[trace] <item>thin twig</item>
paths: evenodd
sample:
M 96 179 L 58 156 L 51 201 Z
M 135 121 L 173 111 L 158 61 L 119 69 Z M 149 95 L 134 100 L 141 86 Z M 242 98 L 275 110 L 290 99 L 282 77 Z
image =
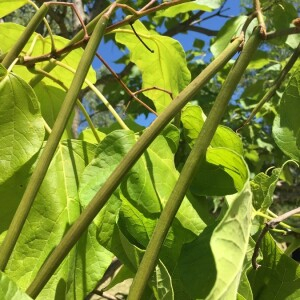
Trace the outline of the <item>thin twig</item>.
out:
M 157 117 L 157 113 L 151 108 L 142 101 L 137 97 L 135 95 L 126 85 L 118 75 L 114 72 L 106 61 L 97 53 L 96 52 L 96 57 L 101 61 L 114 77 L 120 84 L 128 94 L 132 98 L 138 102 L 148 110 L 152 113 L 156 115 Z
M 137 91 L 132 94 L 136 95 L 137 95 L 137 94 L 152 90 L 156 90 L 161 91 L 165 93 L 169 94 L 170 97 L 173 101 L 173 96 L 172 92 L 165 90 L 165 89 L 154 86 L 155 87 L 144 88 Z
M 260 33 L 263 39 L 266 39 L 266 26 L 264 20 L 264 19 L 261 8 L 260 0 L 253 0 L 253 6 L 255 10 L 257 17 L 258 23 L 260 27 Z
M 293 34 L 299 34 L 300 32 L 300 27 L 292 27 L 285 29 L 281 30 L 273 31 L 267 33 L 266 36 L 266 40 L 269 40 L 283 36 L 285 36 Z
M 295 214 L 296 214 L 300 213 L 300 207 L 296 208 L 283 214 L 277 217 L 266 223 L 265 222 L 265 226 L 261 232 L 256 242 L 252 258 L 252 265 L 255 270 L 257 270 L 261 265 L 258 264 L 256 260 L 259 254 L 259 252 L 260 246 L 264 237 L 269 230 L 272 229 L 276 228 L 276 227 L 279 223 L 292 216 Z

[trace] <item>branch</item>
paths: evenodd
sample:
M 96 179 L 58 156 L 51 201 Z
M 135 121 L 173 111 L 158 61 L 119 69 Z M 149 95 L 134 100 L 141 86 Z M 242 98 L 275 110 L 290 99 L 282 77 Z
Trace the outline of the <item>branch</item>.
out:
M 265 222 L 265 226 L 261 232 L 256 242 L 252 258 L 252 263 L 253 269 L 257 270 L 261 265 L 258 264 L 257 261 L 256 262 L 258 256 L 261 243 L 264 237 L 269 230 L 272 229 L 276 228 L 279 223 L 292 216 L 295 214 L 300 213 L 300 207 L 296 208 L 283 214 L 266 223 Z
M 217 30 L 213 30 L 206 28 L 196 26 L 192 25 L 189 26 L 188 25 L 186 29 L 192 31 L 204 34 L 208 36 L 215 36 L 217 35 L 219 31 Z
M 82 235 L 86 230 L 95 217 L 103 207 L 122 180 L 127 173 L 161 131 L 174 117 L 195 94 L 196 92 L 214 76 L 216 72 L 222 68 L 236 52 L 241 41 L 237 39 L 227 47 L 227 49 L 218 57 L 192 82 L 182 91 L 158 117 L 144 132 L 139 138 L 137 142 L 124 157 L 121 163 L 117 166 L 80 215 L 79 217 L 69 229 L 57 246 L 48 257 L 46 261 L 43 265 L 27 290 L 28 294 L 32 297 L 36 297 L 40 291 L 50 278 L 66 256 Z M 92 36 L 99 35 L 95 31 Z M 48 139 L 46 146 L 50 143 Z M 63 104 L 68 105 L 65 101 Z M 80 74 L 79 70 L 76 74 Z
M 263 39 L 266 39 L 266 26 L 264 20 L 264 19 L 261 8 L 260 0 L 253 0 L 253 7 L 254 7 L 258 22 L 258 23 L 260 27 L 260 33 Z
M 278 31 L 276 31 L 268 32 L 266 35 L 266 40 L 268 40 L 283 36 L 286 36 L 292 34 L 296 34 L 300 33 L 300 27 L 292 27 Z

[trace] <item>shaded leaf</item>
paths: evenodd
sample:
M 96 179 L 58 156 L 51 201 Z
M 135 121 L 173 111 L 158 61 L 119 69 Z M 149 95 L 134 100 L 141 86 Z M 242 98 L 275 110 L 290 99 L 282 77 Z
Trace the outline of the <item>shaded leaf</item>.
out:
M 283 164 L 281 168 L 276 168 L 272 170 L 271 177 L 264 173 L 261 173 L 257 174 L 251 182 L 251 189 L 253 193 L 253 205 L 256 210 L 260 210 L 264 212 L 269 208 L 273 201 L 273 196 L 276 186 L 285 165 L 292 161 L 288 161 Z
M 260 263 L 261 267 L 256 270 L 251 270 L 248 275 L 252 290 L 254 299 L 287 299 L 291 300 L 300 298 L 300 292 L 299 288 L 300 284 L 300 267 L 298 263 L 283 253 L 277 246 L 270 234 L 267 234 L 264 238 L 261 246 L 261 250 L 263 255 L 263 259 Z
M 299 119 L 300 111 L 300 68 L 298 68 L 293 75 L 290 80 L 283 94 L 281 99 L 279 111 L 279 115 L 275 117 L 273 125 L 273 135 L 276 143 L 283 152 L 290 157 L 300 162 L 300 147 L 298 142 L 299 138 L 300 126 L 300 117 Z
M 257 50 L 253 56 L 247 68 L 250 69 L 260 69 L 267 66 L 270 62 L 269 55 L 269 53 L 264 51 L 258 50 Z
M 156 295 L 156 299 L 167 300 L 173 300 L 174 298 L 174 294 L 173 290 L 171 277 L 163 263 L 159 261 L 155 268 L 155 272 L 151 279 L 150 284 L 151 284 L 154 291 L 154 295 Z
M 200 165 L 200 166 L 191 185 L 190 189 L 192 193 L 199 196 L 204 195 L 220 196 L 225 195 L 233 194 L 239 191 L 241 191 L 248 177 L 248 172 L 246 164 L 242 157 L 232 150 L 224 148 L 208 148 L 206 155 L 206 162 Z
M 220 299 L 226 296 L 229 299 L 235 299 L 241 274 L 244 259 L 246 255 L 247 251 L 251 222 L 251 193 L 248 181 L 244 186 L 243 190 L 238 194 L 226 197 L 229 207 L 222 220 L 218 224 L 208 226 L 199 236 L 196 240 L 191 243 L 184 246 L 179 262 L 182 280 L 187 290 L 193 298 L 208 299 Z
M 0 169 L 6 172 L 1 172 L 0 179 L 1 184 L 10 177 L 34 155 L 38 152 L 42 144 L 44 137 L 44 127 L 43 118 L 41 117 L 40 108 L 37 98 L 33 90 L 25 81 L 15 74 L 10 73 L 1 78 L 0 87 L 1 98 L 0 107 Z M 0 65 L 3 73 L 5 69 Z
M 221 53 L 235 36 L 238 36 L 247 18 L 246 16 L 238 16 L 240 17 L 236 17 L 229 19 L 221 29 L 217 35 L 215 40 L 210 48 L 213 55 L 216 57 Z
M 163 36 L 151 31 L 148 31 L 140 21 L 136 21 L 133 25 L 137 33 L 150 49 L 154 51 L 152 54 L 139 40 L 135 35 L 130 26 L 125 26 L 120 29 L 115 30 L 117 42 L 125 45 L 130 51 L 130 60 L 138 66 L 142 73 L 143 88 L 147 88 L 158 87 L 172 93 L 174 99 L 190 82 L 191 76 L 186 64 L 185 53 L 179 42 L 169 37 Z M 157 112 L 161 112 L 172 100 L 169 94 L 158 90 L 152 90 L 143 93 L 154 102 Z
M 46 84 L 45 82 L 41 81 L 33 88 L 39 100 L 41 107 L 41 112 L 44 119 L 48 125 L 52 128 L 55 122 L 66 94 L 66 92 L 60 88 L 50 85 Z M 72 138 L 73 135 L 72 130 L 72 125 L 74 116 L 74 112 L 72 112 L 67 125 L 66 129 L 63 134 L 62 139 Z

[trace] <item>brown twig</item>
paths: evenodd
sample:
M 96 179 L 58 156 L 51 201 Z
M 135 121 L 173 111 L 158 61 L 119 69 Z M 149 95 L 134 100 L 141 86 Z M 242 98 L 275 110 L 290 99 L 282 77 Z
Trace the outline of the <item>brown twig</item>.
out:
M 147 105 L 134 94 L 126 85 L 118 75 L 114 72 L 106 61 L 97 53 L 96 52 L 96 57 L 101 61 L 114 77 L 124 89 L 130 97 L 137 101 L 138 102 L 148 110 L 157 116 L 157 113 L 151 108 Z
M 259 26 L 260 26 L 260 33 L 262 38 L 265 39 L 266 39 L 266 26 L 264 21 L 264 17 L 263 16 L 261 7 L 260 0 L 253 0 L 253 6 L 255 10 Z
M 158 90 L 166 93 L 169 94 L 169 95 L 173 101 L 173 96 L 172 92 L 165 90 L 165 89 L 154 86 L 155 87 L 152 87 L 141 89 L 133 93 L 134 95 L 138 95 L 137 94 L 151 90 Z
M 266 40 L 268 40 L 283 36 L 285 36 L 293 34 L 299 34 L 300 32 L 300 27 L 292 27 L 285 29 L 276 31 L 268 32 L 266 35 Z
M 266 223 L 265 222 L 265 226 L 261 232 L 256 242 L 252 258 L 252 265 L 253 269 L 257 270 L 261 265 L 258 264 L 257 261 L 256 261 L 259 254 L 259 251 L 261 243 L 264 237 L 269 230 L 272 229 L 276 228 L 279 223 L 292 216 L 295 214 L 300 213 L 300 207 L 296 208 L 283 214 L 273 219 Z
M 106 30 L 106 34 L 119 27 L 132 23 L 136 20 L 144 16 L 169 7 L 183 3 L 192 1 L 190 0 L 177 0 L 170 2 L 165 2 L 154 7 L 141 11 L 136 11 L 127 5 L 115 3 L 115 7 L 119 7 L 123 9 L 127 9 L 134 14 L 126 19 L 108 27 Z M 84 33 L 84 37 L 79 41 L 75 43 L 67 45 L 61 49 L 49 53 L 34 57 L 26 57 L 21 58 L 22 65 L 29 66 L 33 65 L 36 63 L 46 61 L 52 58 L 57 58 L 64 54 L 69 52 L 74 49 L 84 46 L 87 42 L 89 38 L 86 27 L 83 26 Z M 71 6 L 72 3 L 58 2 L 45 2 L 49 5 L 61 3 L 67 4 Z

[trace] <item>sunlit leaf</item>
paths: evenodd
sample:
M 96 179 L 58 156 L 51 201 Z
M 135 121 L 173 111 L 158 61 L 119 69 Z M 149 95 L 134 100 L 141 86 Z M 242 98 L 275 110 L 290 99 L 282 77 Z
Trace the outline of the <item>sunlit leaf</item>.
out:
M 182 111 L 181 120 L 183 124 L 184 133 L 190 146 L 192 147 L 199 134 L 204 122 L 206 119 L 206 117 L 201 108 L 201 107 L 194 105 L 187 105 Z M 243 146 L 240 137 L 229 128 L 225 126 L 219 125 L 211 143 L 211 147 L 223 147 L 228 148 L 236 152 L 241 155 L 243 154 Z
M 70 226 L 80 214 L 81 207 L 77 197 L 78 179 L 87 163 L 94 153 L 94 146 L 80 141 L 72 141 L 68 140 L 60 145 L 55 155 L 25 224 L 12 256 L 5 271 L 22 289 L 26 289 L 49 254 L 58 243 Z M 112 255 L 95 241 L 96 230 L 95 226 L 90 226 L 88 231 L 82 236 L 77 245 L 70 253 L 58 269 L 55 274 L 40 294 L 38 299 L 54 299 L 56 295 L 63 295 L 67 298 L 73 299 L 78 298 L 82 299 L 89 292 L 93 289 L 106 270 L 112 259 Z
M 7 15 L 21 7 L 29 2 L 29 0 L 0 0 L 0 18 L 2 18 Z
M 198 0 L 191 2 L 187 3 L 183 3 L 175 6 L 170 7 L 165 10 L 159 11 L 155 16 L 155 18 L 159 18 L 164 17 L 173 18 L 179 14 L 184 13 L 191 11 L 200 11 L 198 10 L 205 11 L 211 11 L 215 9 L 219 8 L 223 1 L 224 0 L 216 0 L 212 1 L 202 0 Z
M 90 128 L 86 128 L 80 133 L 79 138 L 80 139 L 85 141 L 89 143 L 96 144 L 98 144 L 98 142 L 93 132 Z M 106 134 L 101 131 L 100 131 L 96 129 L 96 132 L 100 139 L 101 140 L 103 140 L 105 138 Z
M 152 90 L 143 93 L 153 101 L 158 112 L 161 112 L 172 100 L 169 94 L 166 92 L 171 92 L 173 97 L 176 97 L 183 88 L 189 84 L 191 76 L 186 64 L 185 53 L 179 42 L 169 37 L 163 36 L 151 31 L 148 31 L 140 21 L 136 21 L 133 25 L 135 30 L 139 36 L 153 52 L 152 54 L 141 42 L 135 35 L 130 26 L 125 26 L 120 29 L 115 30 L 117 42 L 125 45 L 130 51 L 130 60 L 137 65 L 142 72 L 143 88 L 148 88 L 157 87 L 167 91 Z
M 207 227 L 199 236 L 196 240 L 191 243 L 184 246 L 179 263 L 182 279 L 187 291 L 193 299 L 221 299 L 225 297 L 229 299 L 235 299 L 244 259 L 247 251 L 251 222 L 251 214 L 252 210 L 251 203 L 251 193 L 248 181 L 241 192 L 232 196 L 227 197 L 229 207 L 226 213 L 222 219 L 218 224 Z
M 33 156 L 38 152 L 42 144 L 44 137 L 44 124 L 41 115 L 39 102 L 32 88 L 22 79 L 13 73 L 9 73 L 0 79 L 0 91 L 1 95 L 0 108 L 0 170 L 6 170 L 0 173 L 0 183 L 2 183 L 10 177 Z M 5 70 L 1 65 L 1 73 Z
M 275 117 L 273 128 L 273 135 L 276 143 L 283 152 L 290 157 L 300 162 L 300 145 L 299 141 L 300 123 L 300 100 L 299 102 L 300 94 L 300 69 L 298 68 L 290 80 L 282 96 L 280 104 L 279 115 Z
M 26 28 L 20 25 L 11 23 L 0 23 L 0 40 L 2 41 L 0 47 L 2 53 L 6 53 L 15 43 L 19 38 L 25 29 Z M 21 55 L 25 55 L 34 42 L 33 52 L 29 55 L 33 57 L 42 55 L 47 53 L 51 53 L 51 40 L 49 36 L 44 38 L 38 34 L 33 34 L 24 48 L 21 53 Z M 74 75 L 73 73 L 59 66 L 57 66 L 49 73 L 55 78 L 57 82 L 62 82 L 65 86 L 69 87 Z M 62 61 L 64 63 L 74 69 L 76 69 L 83 53 L 83 49 L 81 47 L 70 52 Z M 22 77 L 27 82 L 35 76 L 36 74 L 32 68 L 27 69 L 25 66 L 16 65 L 13 69 L 15 73 Z M 54 35 L 53 37 L 57 51 L 69 44 L 69 40 L 59 36 Z M 96 81 L 96 73 L 91 67 L 87 75 L 87 79 L 93 83 Z M 41 69 L 49 62 L 45 62 L 41 62 L 34 65 L 34 69 Z M 51 79 L 46 78 L 42 79 L 49 85 L 57 85 Z M 35 41 L 33 37 L 37 37 Z M 83 83 L 83 87 L 87 86 Z
M 24 292 L 20 290 L 16 283 L 7 276 L 2 272 L 0 272 L 0 298 L 3 300 L 28 300 L 33 299 L 30 297 Z

